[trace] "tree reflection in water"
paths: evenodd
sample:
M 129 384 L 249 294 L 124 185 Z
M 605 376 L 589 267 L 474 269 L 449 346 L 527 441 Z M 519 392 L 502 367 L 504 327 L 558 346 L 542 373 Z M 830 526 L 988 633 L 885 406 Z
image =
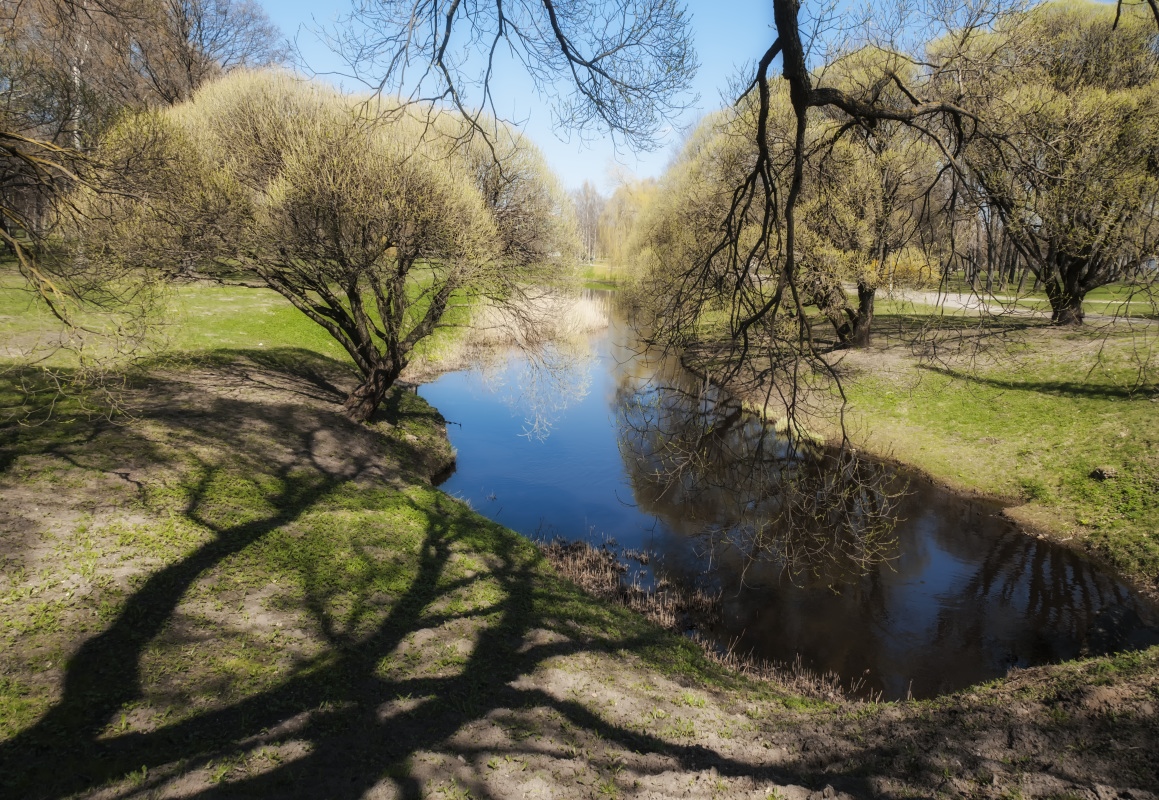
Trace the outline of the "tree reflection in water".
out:
M 573 341 L 558 341 L 519 351 L 518 355 L 503 353 L 501 357 L 481 358 L 476 363 L 484 386 L 497 395 L 512 411 L 523 415 L 523 436 L 532 439 L 545 440 L 564 410 L 587 397 L 591 384 L 592 355 L 589 347 L 577 347 Z
M 606 536 L 650 553 L 652 576 L 691 585 L 703 581 L 722 591 L 723 623 L 711 632 L 718 642 L 768 661 L 793 663 L 799 654 L 804 665 L 819 672 L 832 671 L 888 698 L 929 696 L 1002 676 L 1010 669 L 1159 642 L 1159 616 L 1151 605 L 1078 553 L 1015 529 L 995 503 L 962 498 L 913 476 L 903 482 L 876 465 L 814 448 L 807 440 L 790 441 L 670 359 L 651 355 L 607 293 L 584 297 L 612 325 L 551 369 L 520 375 L 519 356 L 502 360 L 501 391 L 481 397 L 462 373 L 423 388 L 424 395 L 462 427 L 449 431 L 460 458 L 460 470 L 446 485 L 488 515 L 530 536 L 543 529 L 599 543 Z M 545 429 L 556 423 L 547 439 L 518 437 Z M 516 396 L 523 414 L 512 418 L 510 404 Z
M 672 359 L 652 359 L 639 355 L 619 362 L 614 409 L 621 455 L 640 511 L 658 518 L 666 528 L 704 543 L 699 564 L 659 551 L 659 575 L 687 583 L 709 580 L 723 591 L 724 621 L 714 633 L 719 642 L 764 660 L 791 663 L 800 656 L 808 668 L 838 674 L 865 694 L 926 697 L 1004 675 L 1010 669 L 1159 643 L 1159 617 L 1150 605 L 1076 551 L 1026 534 L 1002 517 L 998 504 L 960 498 L 919 478 L 903 479 L 895 470 L 776 431 L 723 392 L 691 375 Z
M 644 511 L 668 520 L 679 519 L 684 530 L 694 529 L 708 541 L 711 554 L 731 546 L 748 565 L 760 561 L 775 563 L 792 576 L 804 574 L 833 581 L 859 576 L 896 553 L 894 531 L 897 503 L 904 486 L 888 470 L 856 458 L 847 450 L 835 451 L 817 446 L 806 436 L 777 430 L 745 410 L 739 402 L 708 383 L 670 367 L 645 384 L 622 383 L 617 393 L 616 410 L 620 446 L 637 502 Z

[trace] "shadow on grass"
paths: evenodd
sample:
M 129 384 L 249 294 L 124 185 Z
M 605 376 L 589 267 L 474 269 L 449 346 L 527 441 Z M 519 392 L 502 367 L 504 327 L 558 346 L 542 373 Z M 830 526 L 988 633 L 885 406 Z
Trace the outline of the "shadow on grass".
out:
M 919 369 L 948 377 L 954 380 L 960 380 L 1001 390 L 1027 392 L 1081 399 L 1106 400 L 1122 400 L 1139 399 L 1141 393 L 1139 389 L 1090 382 L 1008 379 L 989 377 L 970 372 L 937 365 L 925 364 L 919 365 Z
M 222 349 L 182 359 L 179 363 L 206 366 L 234 379 L 248 381 L 255 385 L 292 393 L 308 399 L 329 403 L 341 403 L 357 378 L 357 373 L 352 363 L 332 358 L 304 348 L 277 347 L 269 348 Z M 166 360 L 144 365 L 146 369 L 164 365 Z M 339 384 L 348 386 L 344 390 Z
M 62 441 L 45 427 L 18 440 L 24 455 L 43 445 L 76 465 L 106 473 L 128 463 L 127 473 L 147 485 L 154 470 L 180 469 L 181 501 L 170 510 L 206 535 L 203 541 L 149 573 L 132 591 L 108 626 L 71 651 L 59 698 L 35 722 L 0 745 L 0 794 L 6 797 L 145 796 L 153 791 L 197 797 L 362 797 L 377 791 L 417 799 L 429 790 L 414 764 L 415 755 L 435 751 L 464 758 L 455 773 L 474 797 L 498 796 L 481 761 L 486 755 L 571 757 L 560 742 L 515 736 L 487 743 L 471 741 L 470 727 L 530 709 L 543 709 L 602 745 L 586 758 L 596 768 L 617 774 L 615 748 L 632 755 L 635 777 L 713 768 L 720 777 L 779 784 L 832 785 L 860 796 L 874 793 L 874 778 L 893 765 L 934 783 L 950 759 L 974 760 L 978 729 L 957 728 L 955 709 L 931 709 L 921 725 L 867 735 L 861 725 L 790 735 L 828 743 L 778 763 L 750 749 L 744 757 L 694 743 L 677 743 L 617 722 L 529 678 L 555 658 L 626 651 L 640 655 L 646 664 L 683 663 L 691 676 L 713 673 L 690 643 L 650 627 L 624 611 L 588 600 L 551 575 L 530 543 L 422 485 L 421 458 L 406 441 L 351 424 L 338 413 L 326 384 L 340 365 L 320 363 L 281 370 L 285 353 L 263 363 L 247 352 L 207 378 L 169 377 L 146 383 L 134 426 L 103 426 Z M 307 521 L 335 508 L 342 515 L 371 512 L 350 522 L 352 531 L 374 528 L 349 555 L 306 548 L 305 556 L 280 562 L 303 589 L 295 608 L 324 639 L 322 650 L 294 663 L 269 684 L 157 723 L 152 729 L 116 730 L 112 724 L 128 705 L 148 699 L 150 688 L 141 664 L 147 651 L 168 630 L 195 587 L 236 567 L 237 557 L 277 547 L 341 547 L 342 537 L 328 528 L 312 534 Z M 419 673 L 390 667 L 416 635 L 472 624 L 474 643 L 465 659 Z M 397 393 L 385 411 L 395 426 L 433 414 L 412 395 Z M 326 557 L 360 560 L 361 570 L 336 585 L 318 577 Z M 210 765 L 240 763 L 250 756 L 289 747 L 293 756 L 214 775 Z M 1118 720 L 1116 736 L 1151 736 L 1154 724 L 1144 719 Z M 245 476 L 248 495 L 222 495 L 221 482 Z M 401 576 L 397 590 L 384 597 L 379 579 Z M 163 427 L 166 445 L 144 434 Z M 361 558 L 376 549 L 389 551 L 386 558 Z M 402 515 L 415 522 L 414 531 L 395 521 Z M 468 570 L 464 555 L 487 565 Z M 1097 777 L 1114 784 L 1110 766 Z M 409 530 L 415 546 L 402 546 Z
M 115 464 L 132 463 L 123 471 L 148 483 L 152 469 L 173 469 L 178 455 L 137 433 L 138 427 L 161 426 L 180 439 L 183 497 L 179 517 L 211 535 L 201 545 L 149 574 L 124 601 L 111 624 L 76 648 L 67 660 L 61 696 L 36 722 L 0 745 L 0 784 L 6 796 L 56 798 L 103 789 L 117 794 L 147 791 L 206 766 L 291 741 L 305 747 L 306 755 L 257 774 L 194 786 L 194 796 L 359 797 L 388 778 L 405 797 L 419 797 L 423 789 L 406 764 L 415 753 L 430 749 L 457 750 L 447 742 L 466 725 L 500 709 L 553 708 L 571 723 L 626 748 L 675 756 L 688 766 L 717 764 L 728 772 L 751 772 L 752 765 L 731 762 L 702 747 L 675 745 L 610 724 L 579 702 L 561 701 L 540 687 L 516 688 L 519 679 L 556 656 L 658 647 L 686 660 L 693 648 L 617 611 L 620 630 L 604 636 L 575 628 L 600 629 L 609 610 L 597 606 L 588 619 L 578 592 L 551 577 L 531 543 L 476 516 L 460 503 L 426 489 L 431 498 L 396 501 L 423 519 L 422 540 L 405 590 L 385 604 L 373 596 L 373 579 L 354 585 L 346 616 L 336 618 L 326 586 L 311 579 L 311 563 L 296 563 L 306 592 L 298 604 L 329 643 L 323 652 L 292 668 L 272 686 L 149 731 L 110 732 L 111 722 L 150 693 L 141 665 L 147 649 L 168 630 L 195 585 L 306 516 L 389 484 L 404 487 L 421 483 L 424 476 L 409 471 L 419 459 L 401 443 L 347 422 L 336 410 L 301 405 L 300 398 L 320 399 L 332 371 L 300 367 L 275 374 L 286 355 L 259 360 L 249 353 L 229 355 L 212 386 L 175 378 L 151 380 L 129 426 L 97 422 L 69 437 L 58 437 L 50 425 L 26 431 L 17 448 L 22 455 L 51 453 L 78 468 L 117 474 Z M 463 620 L 484 620 L 463 668 L 447 674 L 393 678 L 380 667 L 410 635 Z M 497 600 L 467 610 L 447 610 L 445 599 L 482 582 L 495 584 Z M 236 474 L 247 475 L 262 494 L 239 512 L 235 498 L 221 496 L 218 481 Z M 385 407 L 393 425 L 423 416 L 415 396 L 400 390 Z M 491 566 L 476 576 L 447 570 L 457 552 L 483 553 Z M 384 704 L 417 697 L 420 701 L 394 713 L 384 713 Z M 385 612 L 371 629 L 356 623 L 377 609 Z M 388 572 L 398 566 L 389 559 L 370 568 Z M 543 629 L 559 633 L 548 642 L 537 642 Z M 236 395 L 278 392 L 259 401 Z M 143 777 L 127 785 L 111 785 L 135 773 Z M 506 752 L 533 751 L 515 744 Z

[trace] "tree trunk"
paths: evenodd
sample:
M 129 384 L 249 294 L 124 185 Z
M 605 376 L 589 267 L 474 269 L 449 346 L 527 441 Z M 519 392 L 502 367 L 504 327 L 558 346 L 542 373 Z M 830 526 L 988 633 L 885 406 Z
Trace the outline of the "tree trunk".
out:
M 1053 276 L 1044 281 L 1044 285 L 1052 311 L 1052 323 L 1058 325 L 1082 325 L 1084 316 L 1082 304 L 1084 293 L 1071 286 L 1066 286 L 1067 281 L 1059 280 L 1057 276 Z
M 1052 323 L 1058 325 L 1068 325 L 1077 326 L 1083 324 L 1084 314 L 1081 296 L 1067 294 L 1058 298 L 1050 297 L 1052 310 Z
M 397 378 L 401 370 L 375 367 L 364 379 L 362 383 L 350 393 L 344 404 L 343 411 L 345 415 L 355 422 L 362 423 L 368 422 L 385 398 L 387 393 Z
M 803 274 L 802 293 L 807 300 L 806 304 L 814 304 L 832 325 L 840 346 L 845 346 L 853 330 L 855 315 L 850 307 L 845 291 L 834 278 L 807 269 Z
M 846 347 L 861 348 L 866 347 L 870 343 L 872 323 L 874 316 L 875 288 L 859 283 L 857 288 L 858 294 L 858 306 L 856 315 L 853 320 L 853 329 L 846 343 Z

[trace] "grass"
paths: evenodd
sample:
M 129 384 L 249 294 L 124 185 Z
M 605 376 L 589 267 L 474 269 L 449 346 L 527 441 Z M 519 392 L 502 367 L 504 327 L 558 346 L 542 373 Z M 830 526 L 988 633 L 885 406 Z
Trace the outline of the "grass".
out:
M 851 427 L 863 444 L 922 470 L 956 488 L 999 496 L 1023 505 L 1013 513 L 1023 521 L 1062 537 L 1078 537 L 1123 573 L 1159 586 L 1159 445 L 1154 373 L 1140 385 L 1134 334 L 1090 329 L 1069 331 L 1034 326 L 1011 339 L 1005 339 L 980 362 L 962 359 L 937 365 L 897 354 L 906 343 L 901 331 L 920 320 L 917 316 L 881 317 L 877 344 L 871 351 L 852 355 L 853 377 L 846 383 Z M 1093 476 L 1097 469 L 1115 477 L 1103 480 Z
M 39 425 L 0 422 L 0 791 L 12 797 L 147 796 L 529 796 L 589 797 L 626 795 L 797 796 L 832 784 L 852 794 L 933 794 L 980 765 L 1013 781 L 1047 756 L 1108 735 L 1106 717 L 1059 695 L 1080 681 L 1103 681 L 1120 694 L 1114 734 L 1122 748 L 1082 750 L 1083 780 L 1142 787 L 1158 779 L 1145 744 L 1154 741 L 1156 650 L 1060 667 L 1024 673 L 982 691 L 929 703 L 855 706 L 797 695 L 774 681 L 753 681 L 720 666 L 691 641 L 659 629 L 628 609 L 593 599 L 556 573 L 532 544 L 431 487 L 429 480 L 451 457 L 440 416 L 415 394 L 396 390 L 370 426 L 355 426 L 337 412 L 352 376 L 344 355 L 268 292 L 189 286 L 178 293 L 169 338 L 175 356 L 133 374 L 119 416 L 90 415 L 77 399 L 36 391 L 40 372 L 13 367 L 0 374 L 0 406 L 53 396 L 58 407 Z M 1006 766 L 979 748 L 990 740 L 1021 767 Z M 0 308 L 24 308 L 2 291 Z M 1019 731 L 1016 751 L 1007 746 L 1009 730 Z
M 579 270 L 579 276 L 584 288 L 595 289 L 615 289 L 626 279 L 621 270 L 606 261 L 601 259 L 585 265 Z
M 210 353 L 220 350 L 299 348 L 349 364 L 353 363 L 343 347 L 319 326 L 308 319 L 279 294 L 270 289 L 193 283 L 169 287 L 150 314 L 151 340 L 149 351 L 178 357 Z M 47 357 L 47 364 L 67 367 L 76 365 L 75 352 L 53 349 L 62 325 L 51 316 L 11 264 L 0 262 L 0 340 Z M 416 346 L 415 357 L 436 355 L 462 337 L 463 326 L 470 318 L 472 300 L 465 296 L 453 297 L 441 328 Z M 84 322 L 103 321 L 94 313 L 81 314 Z M 0 364 L 5 360 L 4 350 L 0 348 Z
M 379 764 L 398 764 L 494 709 L 553 704 L 541 689 L 513 690 L 512 680 L 543 671 L 554 657 L 630 652 L 651 672 L 718 688 L 745 685 L 688 641 L 659 630 L 626 609 L 594 601 L 550 570 L 533 544 L 432 488 L 426 480 L 452 458 L 439 416 L 416 394 L 397 389 L 371 428 L 352 425 L 337 413 L 341 384 L 352 379 L 348 362 L 316 328 L 269 291 L 193 286 L 176 291 L 169 329 L 169 357 L 129 380 L 120 417 L 90 416 L 74 397 L 54 397 L 54 414 L 39 426 L 9 422 L 0 428 L 0 554 L 0 765 L 0 794 L 15 796 L 61 796 L 98 790 L 145 791 L 176 778 L 276 795 L 305 775 L 323 782 L 337 757 L 343 774 L 365 787 L 383 779 Z M 8 408 L 53 395 L 37 370 L 12 367 L 0 375 L 0 403 Z M 381 738 L 379 722 L 362 711 L 394 703 L 390 727 L 407 733 L 367 762 L 366 742 Z M 264 735 L 285 713 L 309 718 L 309 730 L 289 743 Z M 589 712 L 563 706 L 573 725 L 590 725 Z M 556 645 L 523 650 L 527 637 L 548 637 Z M 5 309 L 26 307 L 4 294 Z
M 865 350 L 837 351 L 847 401 L 845 426 L 855 445 L 914 468 L 957 490 L 1002 498 L 1013 506 L 1007 513 L 1032 530 L 1084 546 L 1123 575 L 1155 593 L 1159 592 L 1159 339 L 1152 323 L 1094 323 L 1078 328 L 1056 328 L 1044 319 L 1012 315 L 990 318 L 984 323 L 976 311 L 955 311 L 907 301 L 883 300 L 877 304 L 873 344 Z M 724 321 L 718 313 L 705 319 L 703 337 L 708 344 L 724 334 Z M 834 416 L 813 418 L 807 424 L 832 438 L 841 435 Z M 813 331 L 822 336 L 831 329 L 818 318 Z M 714 349 L 703 350 L 710 370 Z
M 592 601 L 548 568 L 534 545 L 426 484 L 431 456 L 450 457 L 437 414 L 413 393 L 397 391 L 372 431 L 348 424 L 332 410 L 295 408 L 291 397 L 321 371 L 340 374 L 341 365 L 298 349 L 298 384 L 272 392 L 265 383 L 276 374 L 254 354 L 233 356 L 257 384 L 206 385 L 182 373 L 150 377 L 131 424 L 112 426 L 97 419 L 5 431 L 3 488 L 12 508 L 26 517 L 53 497 L 53 514 L 30 541 L 9 530 L 0 595 L 0 641 L 4 641 L 0 695 L 0 760 L 17 759 L 27 768 L 3 774 L 5 792 L 25 796 L 82 791 L 85 787 L 129 785 L 171 777 L 172 736 L 195 737 L 182 751 L 188 770 L 211 784 L 226 782 L 275 790 L 314 762 L 309 758 L 288 771 L 247 744 L 290 706 L 316 716 L 311 748 L 351 747 L 378 727 L 344 711 L 397 701 L 408 710 L 390 724 L 408 729 L 390 763 L 410 755 L 424 738 L 433 745 L 465 719 L 481 716 L 498 703 L 513 708 L 544 701 L 506 685 L 520 675 L 536 673 L 549 654 L 635 652 L 649 669 L 711 686 L 740 685 L 686 640 L 665 634 L 626 610 Z M 536 629 L 559 645 L 523 653 L 519 644 Z M 412 709 L 409 697 L 439 689 Z M 330 449 L 317 441 L 322 433 L 338 442 Z
M 173 292 L 162 333 L 169 348 L 182 353 L 202 353 L 222 349 L 238 349 L 296 347 L 339 360 L 349 360 L 342 346 L 320 327 L 312 322 L 280 295 L 268 289 L 242 289 L 215 285 L 193 284 L 177 287 Z

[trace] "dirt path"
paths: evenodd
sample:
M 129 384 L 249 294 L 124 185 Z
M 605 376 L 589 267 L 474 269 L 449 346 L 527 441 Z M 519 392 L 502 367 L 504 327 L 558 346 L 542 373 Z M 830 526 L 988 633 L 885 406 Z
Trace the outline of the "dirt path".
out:
M 950 311 L 964 311 L 997 315 L 1011 315 L 1044 320 L 1049 320 L 1051 316 L 1049 306 L 1041 308 L 1029 308 L 1021 304 L 1027 299 L 1000 293 L 989 294 L 984 292 L 975 293 L 899 290 L 891 293 L 890 298 L 900 302 L 934 307 Z M 1121 313 L 1111 314 L 1086 311 L 1083 319 L 1089 323 L 1103 323 L 1122 322 L 1124 318 Z M 1130 319 L 1133 325 L 1148 326 L 1156 324 L 1156 320 L 1136 316 Z M 1153 306 L 1148 302 L 1136 301 L 1131 304 L 1133 310 L 1137 305 L 1140 310 L 1150 310 Z M 1112 301 L 1107 307 L 1116 305 Z M 1098 305 L 1105 305 L 1100 300 Z

